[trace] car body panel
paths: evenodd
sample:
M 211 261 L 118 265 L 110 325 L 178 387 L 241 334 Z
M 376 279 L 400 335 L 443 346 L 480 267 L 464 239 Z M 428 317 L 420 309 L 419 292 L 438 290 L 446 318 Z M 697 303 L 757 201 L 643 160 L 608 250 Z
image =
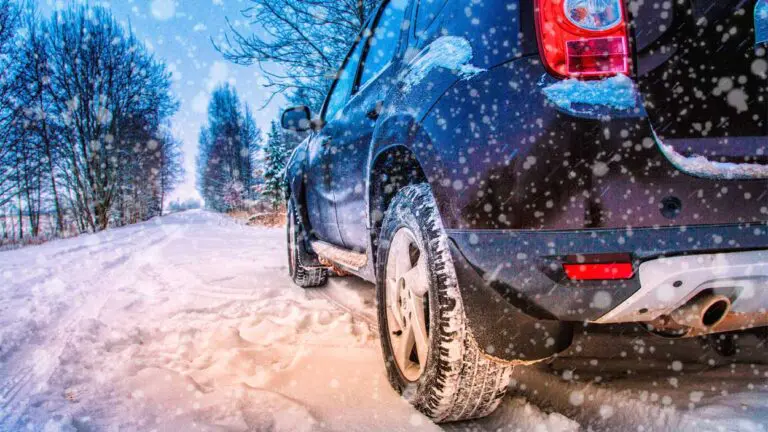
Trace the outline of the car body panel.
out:
M 643 103 L 643 85 L 635 86 L 637 100 L 623 108 L 601 104 L 573 104 L 567 108 L 549 98 L 546 91 L 561 82 L 548 74 L 536 52 L 532 2 L 491 0 L 478 1 L 468 13 L 461 2 L 448 1 L 426 29 L 406 29 L 400 37 L 409 44 L 376 80 L 359 90 L 337 119 L 303 144 L 307 158 L 294 157 L 288 170 L 291 188 L 318 175 L 311 143 L 324 134 L 332 138 L 327 169 L 332 194 L 323 202 L 308 203 L 308 211 L 321 213 L 334 206 L 339 237 L 315 229 L 318 239 L 367 253 L 368 265 L 354 273 L 373 282 L 376 227 L 381 217 L 372 198 L 384 180 L 375 169 L 387 157 L 406 154 L 416 160 L 436 199 L 451 245 L 470 329 L 486 353 L 504 359 L 541 359 L 560 351 L 570 342 L 571 322 L 595 322 L 640 289 L 638 276 L 618 281 L 570 281 L 561 266 L 585 256 L 624 256 L 636 266 L 661 257 L 768 249 L 768 179 L 730 179 L 695 176 L 682 171 L 666 157 Z M 402 77 L 429 53 L 430 45 L 446 35 L 466 39 L 473 50 L 469 60 L 455 69 L 439 66 L 427 70 L 422 78 L 403 86 Z M 637 46 L 652 46 L 655 36 L 637 30 Z M 382 107 L 376 120 L 366 116 L 379 102 Z M 494 28 L 494 38 L 486 38 L 478 28 Z M 743 156 L 735 145 L 736 158 Z
M 345 145 L 336 149 L 342 154 L 335 158 L 332 171 L 339 179 L 339 187 L 336 192 L 336 206 L 339 216 L 339 223 L 345 245 L 351 249 L 362 251 L 368 248 L 368 213 L 366 205 L 366 178 L 364 174 L 370 158 L 371 145 L 378 120 L 369 118 L 372 113 L 383 110 L 383 102 L 391 91 L 395 72 L 393 67 L 389 64 L 377 78 L 359 91 L 348 106 L 349 111 L 345 113 L 355 125 L 348 130 L 349 135 L 345 138 Z
M 331 159 L 332 141 L 342 134 L 345 129 L 343 123 L 331 122 L 324 127 L 322 131 L 311 135 L 307 142 L 306 175 L 306 203 L 309 210 L 309 221 L 313 231 L 316 235 L 333 244 L 342 246 L 343 242 L 338 223 L 335 204 L 335 190 L 337 189 L 338 177 L 334 177 L 331 169 L 332 163 Z

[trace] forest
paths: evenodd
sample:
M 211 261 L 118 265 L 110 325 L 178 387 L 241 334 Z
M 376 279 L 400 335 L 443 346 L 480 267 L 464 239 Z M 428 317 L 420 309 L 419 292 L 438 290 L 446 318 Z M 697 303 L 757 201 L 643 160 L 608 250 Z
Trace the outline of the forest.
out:
M 169 120 L 179 106 L 170 91 L 171 79 L 167 66 L 152 55 L 130 30 L 119 24 L 106 8 L 73 6 L 55 13 L 45 20 L 32 5 L 21 5 L 10 0 L 0 0 L 0 197 L 0 236 L 5 242 L 93 232 L 146 220 L 161 213 L 168 194 L 182 176 L 178 141 L 171 134 Z

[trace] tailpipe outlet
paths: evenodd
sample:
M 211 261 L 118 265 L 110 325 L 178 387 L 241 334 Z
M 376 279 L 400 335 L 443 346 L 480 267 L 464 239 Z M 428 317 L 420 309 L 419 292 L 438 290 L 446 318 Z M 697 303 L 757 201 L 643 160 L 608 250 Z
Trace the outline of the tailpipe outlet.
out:
M 678 324 L 702 330 L 709 330 L 724 320 L 731 308 L 731 302 L 729 298 L 723 295 L 708 294 L 698 296 L 675 311 L 671 314 L 671 318 Z

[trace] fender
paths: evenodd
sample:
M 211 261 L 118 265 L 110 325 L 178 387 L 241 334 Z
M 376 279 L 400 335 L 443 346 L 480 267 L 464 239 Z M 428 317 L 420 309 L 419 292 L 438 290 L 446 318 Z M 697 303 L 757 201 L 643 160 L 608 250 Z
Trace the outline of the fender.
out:
M 398 148 L 403 148 L 412 153 L 418 165 L 430 183 L 443 177 L 443 165 L 437 151 L 428 133 L 414 116 L 406 111 L 402 111 L 381 120 L 374 131 L 369 152 L 369 157 L 364 171 L 366 193 L 365 197 L 366 221 L 367 227 L 371 235 L 368 241 L 369 259 L 375 252 L 373 241 L 375 233 L 375 218 L 372 200 L 375 179 L 373 171 L 376 165 L 385 155 Z M 445 207 L 440 204 L 440 211 L 448 211 Z M 395 109 L 388 112 L 395 113 Z
M 294 149 L 285 166 L 283 174 L 283 189 L 285 196 L 287 201 L 292 193 L 295 197 L 301 197 L 304 195 L 305 187 L 304 183 L 305 181 L 308 145 L 311 135 L 306 138 Z M 307 211 L 305 209 L 302 213 L 302 222 L 308 222 L 308 219 L 304 221 L 304 215 Z M 296 203 L 301 205 L 302 209 L 304 203 Z
M 381 120 L 374 131 L 370 149 L 368 162 L 364 174 L 366 181 L 366 208 L 367 222 L 369 230 L 374 229 L 371 203 L 373 175 L 372 170 L 381 157 L 396 147 L 403 147 L 412 153 L 435 194 L 435 199 L 443 219 L 455 220 L 455 207 L 452 203 L 452 194 L 444 194 L 438 193 L 446 181 L 450 182 L 450 176 L 443 161 L 444 147 L 452 144 L 438 142 L 433 138 L 441 135 L 432 132 L 432 128 L 445 128 L 431 115 L 434 106 L 420 112 L 416 112 L 403 106 L 394 106 L 384 111 L 391 115 Z M 458 80 L 454 81 L 448 88 L 452 88 Z M 439 100 L 442 94 L 434 99 Z

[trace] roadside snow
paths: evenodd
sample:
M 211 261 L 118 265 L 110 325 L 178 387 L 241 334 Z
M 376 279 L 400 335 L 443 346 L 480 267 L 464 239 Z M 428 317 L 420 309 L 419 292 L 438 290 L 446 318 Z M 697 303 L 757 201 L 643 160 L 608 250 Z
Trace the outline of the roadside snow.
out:
M 429 72 L 438 67 L 443 68 L 457 72 L 461 79 L 469 79 L 485 70 L 474 66 L 469 63 L 473 57 L 472 45 L 465 38 L 454 36 L 441 36 L 421 50 L 410 62 L 400 74 L 399 79 L 403 86 L 403 91 L 407 92 L 425 79 Z

